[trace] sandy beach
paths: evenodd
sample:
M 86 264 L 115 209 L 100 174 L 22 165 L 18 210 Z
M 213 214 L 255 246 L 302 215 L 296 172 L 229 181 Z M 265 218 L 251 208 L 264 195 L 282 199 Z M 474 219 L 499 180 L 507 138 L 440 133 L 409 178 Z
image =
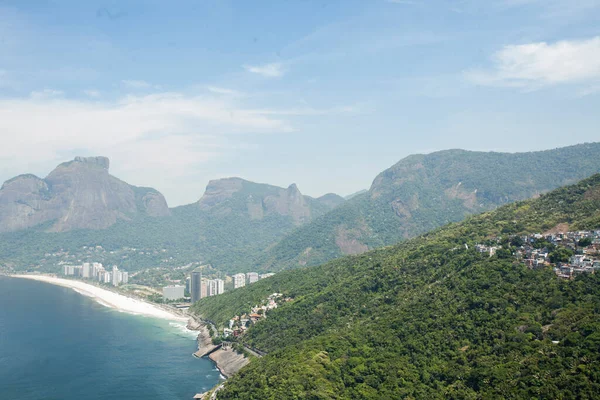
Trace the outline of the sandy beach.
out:
M 70 288 L 83 295 L 92 298 L 99 303 L 103 305 L 126 313 L 176 321 L 187 321 L 188 318 L 172 313 L 152 304 L 145 302 L 141 300 L 132 298 L 89 284 L 80 281 L 63 279 L 50 276 L 38 275 L 12 275 L 12 277 L 39 281 Z

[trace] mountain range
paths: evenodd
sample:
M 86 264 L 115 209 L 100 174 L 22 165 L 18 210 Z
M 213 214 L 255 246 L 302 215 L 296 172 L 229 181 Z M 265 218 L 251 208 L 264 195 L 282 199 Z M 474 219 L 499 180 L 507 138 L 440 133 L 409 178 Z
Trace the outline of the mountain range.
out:
M 600 143 L 590 143 L 546 151 L 522 153 L 503 153 L 450 150 L 406 157 L 376 177 L 368 191 L 360 192 L 346 199 L 334 194 L 313 198 L 302 194 L 294 183 L 287 188 L 251 182 L 236 177 L 210 181 L 203 196 L 195 203 L 169 209 L 164 198 L 157 190 L 132 186 L 109 174 L 109 160 L 104 157 L 79 157 L 60 165 L 44 179 L 31 175 L 22 175 L 6 181 L 0 190 L 0 263 L 13 268 L 51 270 L 53 260 L 45 255 L 65 252 L 76 258 L 84 246 L 102 246 L 109 251 L 125 247 L 146 249 L 155 254 L 123 258 L 107 254 L 102 261 L 117 263 L 130 270 L 161 265 L 183 265 L 192 261 L 203 261 L 226 273 L 255 270 L 272 271 L 318 264 L 347 254 L 356 254 L 407 239 L 450 222 L 459 221 L 470 215 L 493 209 L 506 203 L 531 197 L 600 172 Z
M 367 250 L 393 244 L 439 227 L 447 223 L 459 221 L 470 215 L 490 210 L 507 203 L 536 196 L 553 189 L 580 180 L 600 171 L 600 143 L 591 143 L 544 151 L 521 153 L 476 152 L 461 150 L 447 150 L 424 155 L 413 155 L 403 159 L 377 176 L 368 191 L 353 197 L 335 209 L 298 229 L 261 255 L 259 266 L 264 269 L 280 269 L 319 264 L 344 255 L 361 253 Z
M 157 190 L 132 186 L 109 174 L 109 160 L 104 157 L 78 157 L 71 161 L 60 165 L 44 179 L 29 174 L 16 177 L 5 182 L 0 192 L 0 262 L 13 268 L 31 268 L 52 271 L 52 260 L 46 260 L 48 254 L 60 253 L 77 258 L 83 248 L 99 246 L 109 250 L 124 248 L 144 249 L 133 257 L 125 258 L 109 253 L 97 261 L 116 263 L 130 270 L 161 265 L 181 265 L 194 261 L 214 261 L 218 265 L 234 265 L 236 269 L 247 256 L 257 254 L 296 228 L 327 212 L 345 201 L 335 194 L 327 194 L 319 198 L 302 195 L 295 183 L 286 188 L 251 182 L 238 178 L 229 178 L 210 181 L 203 196 L 195 203 L 169 209 L 164 198 Z

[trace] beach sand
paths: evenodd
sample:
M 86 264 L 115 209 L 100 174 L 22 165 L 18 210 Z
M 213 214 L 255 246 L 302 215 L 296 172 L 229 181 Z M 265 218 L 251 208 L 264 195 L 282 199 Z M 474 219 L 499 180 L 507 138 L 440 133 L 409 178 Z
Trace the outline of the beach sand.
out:
M 11 277 L 29 279 L 39 281 L 70 288 L 83 295 L 92 298 L 99 303 L 103 305 L 126 313 L 176 321 L 187 321 L 189 318 L 170 312 L 150 303 L 137 299 L 132 298 L 121 294 L 79 281 L 58 278 L 50 276 L 38 275 L 13 275 Z

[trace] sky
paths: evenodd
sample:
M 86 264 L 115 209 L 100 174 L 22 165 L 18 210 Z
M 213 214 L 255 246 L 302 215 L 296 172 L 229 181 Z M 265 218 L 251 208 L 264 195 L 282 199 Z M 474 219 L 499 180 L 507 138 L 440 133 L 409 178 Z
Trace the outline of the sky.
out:
M 332 191 L 343 196 L 369 187 L 375 176 L 407 155 L 454 148 L 515 152 L 556 148 L 600 139 L 600 0 L 197 0 L 193 1 L 123 0 L 91 1 L 69 0 L 0 0 L 0 182 L 25 172 L 44 177 L 58 164 L 78 156 L 109 156 L 112 174 L 133 185 L 153 187 L 162 192 L 171 207 L 199 200 L 209 180 L 232 176 L 285 187 L 295 182 L 303 193 L 316 197 Z

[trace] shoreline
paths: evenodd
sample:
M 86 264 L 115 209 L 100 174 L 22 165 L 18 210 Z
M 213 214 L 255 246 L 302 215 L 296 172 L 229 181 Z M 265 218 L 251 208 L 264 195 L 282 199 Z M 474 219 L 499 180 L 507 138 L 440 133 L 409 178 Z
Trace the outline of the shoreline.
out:
M 230 348 L 221 344 L 215 345 L 212 342 L 212 338 L 209 333 L 207 326 L 213 325 L 194 315 L 190 314 L 190 321 L 187 326 L 188 329 L 198 331 L 197 342 L 197 351 L 192 354 L 197 358 L 206 358 L 211 360 L 225 380 L 236 373 L 250 361 L 242 354 L 234 351 Z
M 208 323 L 192 314 L 182 314 L 174 310 L 167 310 L 163 307 L 137 298 L 132 297 L 104 288 L 78 280 L 58 278 L 54 275 L 14 274 L 1 274 L 10 278 L 27 279 L 63 287 L 69 288 L 81 295 L 92 299 L 99 304 L 125 313 L 179 322 L 186 322 L 185 329 L 198 332 L 196 342 L 198 351 L 192 354 L 197 358 L 206 358 L 217 368 L 223 380 L 220 385 L 249 361 L 241 355 L 229 349 L 222 349 L 218 346 L 212 344 L 212 338 L 209 334 L 207 327 Z
M 5 275 L 8 277 L 33 280 L 46 283 L 69 288 L 82 295 L 91 298 L 98 303 L 104 306 L 129 314 L 181 322 L 188 321 L 189 318 L 175 312 L 166 310 L 159 306 L 148 302 L 87 283 L 77 280 L 64 279 L 49 275 L 16 274 L 14 275 Z

